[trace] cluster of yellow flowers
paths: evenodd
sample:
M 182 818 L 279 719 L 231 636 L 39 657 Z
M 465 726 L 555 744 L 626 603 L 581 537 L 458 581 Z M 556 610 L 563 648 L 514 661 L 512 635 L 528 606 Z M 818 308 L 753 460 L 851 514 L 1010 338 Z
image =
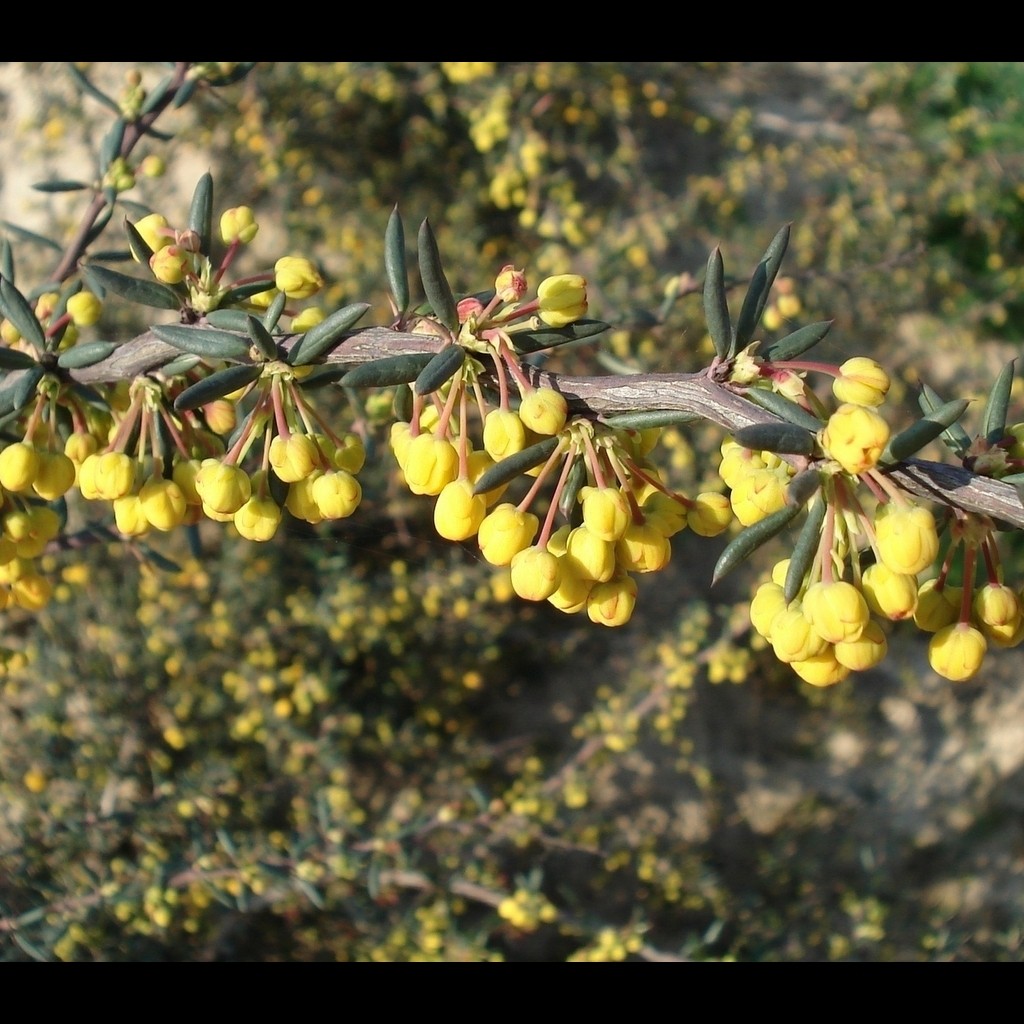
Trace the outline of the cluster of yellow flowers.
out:
M 731 519 L 727 498 L 711 492 L 692 499 L 669 490 L 647 458 L 661 431 L 609 425 L 592 416 L 569 416 L 567 402 L 556 390 L 530 385 L 514 346 L 515 323 L 536 312 L 544 323 L 560 329 L 578 321 L 587 311 L 585 281 L 577 275 L 560 275 L 541 282 L 534 303 L 520 304 L 527 282 L 522 272 L 506 266 L 496 280 L 495 299 L 486 307 L 476 298 L 459 304 L 459 343 L 472 353 L 452 379 L 426 397 L 415 394 L 412 421 L 393 424 L 390 442 L 407 486 L 415 493 L 436 496 L 434 522 L 439 535 L 458 542 L 477 537 L 482 556 L 493 565 L 510 567 L 512 589 L 523 599 L 548 602 L 567 614 L 585 611 L 594 622 L 616 627 L 631 619 L 638 588 L 631 574 L 658 571 L 669 562 L 671 537 L 687 526 L 708 537 L 723 531 Z M 491 361 L 499 385 L 498 405 L 490 407 L 479 382 L 485 361 Z M 512 479 L 523 474 L 534 480 L 520 502 L 501 501 Z M 555 481 L 543 520 L 532 511 L 546 482 Z M 470 438 L 470 413 L 481 427 L 478 447 Z M 567 522 L 555 528 L 559 511 Z
M 815 685 L 829 685 L 881 662 L 888 647 L 881 621 L 911 620 L 933 635 L 928 656 L 934 671 L 951 680 L 968 680 L 980 669 L 988 644 L 1013 647 L 1024 639 L 1023 595 L 1002 583 L 993 524 L 982 517 L 954 512 L 951 540 L 938 578 L 918 580 L 936 561 L 941 549 L 933 513 L 902 491 L 878 465 L 890 440 L 890 428 L 878 411 L 890 387 L 887 373 L 871 359 L 856 356 L 837 368 L 792 362 L 771 365 L 770 376 L 791 394 L 800 394 L 804 369 L 831 373 L 833 394 L 840 403 L 816 434 L 810 455 L 787 456 L 747 449 L 731 439 L 723 443 L 720 473 L 731 489 L 732 508 L 742 525 L 751 526 L 782 510 L 791 500 L 789 486 L 796 475 L 815 474 L 814 494 L 807 502 L 808 518 L 798 556 L 777 563 L 770 580 L 759 587 L 749 609 L 753 627 L 800 677 Z M 964 586 L 950 586 L 947 577 L 962 543 Z M 983 557 L 988 581 L 975 590 L 974 581 L 979 552 Z M 821 402 L 809 390 L 802 392 L 807 408 L 822 416 Z

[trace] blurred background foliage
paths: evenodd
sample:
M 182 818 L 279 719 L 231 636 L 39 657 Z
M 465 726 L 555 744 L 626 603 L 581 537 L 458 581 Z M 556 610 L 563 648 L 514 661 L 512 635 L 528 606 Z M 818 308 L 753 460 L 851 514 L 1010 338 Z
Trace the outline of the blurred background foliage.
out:
M 752 642 L 744 608 L 759 566 L 711 593 L 706 583 L 721 544 L 682 534 L 671 570 L 642 588 L 634 621 L 615 632 L 519 602 L 490 565 L 432 535 L 429 506 L 398 491 L 382 429 L 363 479 L 368 498 L 353 521 L 325 530 L 296 526 L 263 547 L 207 529 L 190 548 L 183 535 L 160 545 L 180 571 L 163 571 L 118 547 L 52 554 L 56 599 L 38 616 L 5 615 L 0 714 L 0 950 L 7 960 L 615 960 L 1020 959 L 1022 720 L 1013 653 L 991 658 L 982 684 L 955 690 L 928 672 L 920 635 L 891 635 L 889 662 L 824 693 L 806 687 Z M 219 206 L 252 204 L 261 222 L 256 253 L 302 252 L 318 259 L 329 282 L 326 306 L 370 299 L 385 323 L 382 230 L 396 201 L 410 224 L 431 218 L 456 291 L 479 291 L 509 261 L 538 277 L 572 270 L 588 277 L 592 313 L 617 325 L 608 340 L 551 360 L 572 372 L 699 369 L 709 358 L 698 289 L 708 251 L 720 242 L 739 285 L 783 221 L 795 226 L 769 329 L 836 319 L 821 355 L 873 355 L 912 385 L 922 377 L 949 397 L 982 394 L 1021 336 L 1024 227 L 1022 64 L 547 63 L 262 64 L 244 82 L 175 114 L 163 178 L 141 179 L 133 199 L 180 219 L 198 174 L 213 169 Z M 73 196 L 26 197 L 25 186 L 83 159 L 98 112 L 53 65 L 13 64 L 0 77 L 8 154 L 0 190 L 4 218 L 66 233 L 76 221 Z M 668 431 L 661 447 L 675 487 L 694 492 L 713 483 L 718 433 Z M 91 76 L 124 76 L 124 65 L 91 65 Z

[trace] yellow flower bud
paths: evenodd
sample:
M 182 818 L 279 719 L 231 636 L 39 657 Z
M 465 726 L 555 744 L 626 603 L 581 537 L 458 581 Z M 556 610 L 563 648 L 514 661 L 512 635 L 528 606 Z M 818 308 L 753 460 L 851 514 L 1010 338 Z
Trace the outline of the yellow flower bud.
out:
M 191 257 L 189 253 L 176 243 L 165 247 L 154 253 L 149 262 L 151 270 L 158 281 L 167 284 L 176 284 L 182 281 L 191 269 Z
M 587 600 L 588 617 L 595 623 L 611 627 L 623 625 L 631 618 L 636 603 L 637 587 L 635 582 L 629 575 L 622 575 L 605 582 L 599 582 L 590 590 Z
M 559 583 L 557 588 L 547 599 L 549 603 L 559 610 L 567 614 L 574 614 L 586 608 L 589 594 L 595 585 L 594 581 L 584 576 L 577 562 L 563 555 L 558 557 L 559 567 Z
M 275 436 L 270 444 L 269 458 L 270 464 L 278 478 L 284 482 L 291 483 L 306 477 L 318 466 L 320 453 L 311 435 L 292 433 L 287 439 L 280 435 Z
M 98 456 L 95 471 L 95 489 L 100 499 L 112 501 L 130 494 L 133 488 L 137 463 L 127 454 L 120 452 L 108 452 Z
M 0 452 L 0 485 L 8 491 L 16 493 L 26 490 L 32 486 L 39 468 L 39 455 L 34 446 L 24 441 L 9 445 Z
M 348 517 L 354 513 L 361 499 L 362 493 L 360 484 L 352 474 L 344 470 L 338 470 L 318 474 L 311 485 L 310 493 L 323 519 L 334 520 Z
M 483 447 L 495 462 L 500 461 L 506 457 L 522 450 L 526 447 L 526 434 L 524 424 L 517 413 L 511 410 L 493 409 L 488 412 L 484 422 L 483 435 Z
M 570 531 L 566 544 L 566 556 L 577 564 L 582 575 L 598 582 L 606 582 L 612 578 L 616 567 L 615 547 L 612 542 L 603 540 L 589 531 L 586 526 L 580 526 Z
M 711 537 L 717 536 L 727 528 L 732 520 L 732 510 L 729 500 L 725 495 L 714 492 L 704 492 L 697 496 L 692 507 L 687 511 L 687 524 L 692 531 L 700 536 Z
M 214 459 L 206 459 L 202 464 L 196 476 L 196 489 L 204 504 L 213 512 L 231 517 L 251 496 L 251 480 L 238 466 L 225 465 Z
M 61 452 L 40 451 L 37 473 L 32 485 L 35 493 L 45 500 L 52 501 L 64 495 L 74 484 L 76 473 L 75 464 L 68 456 Z
M 549 436 L 556 434 L 565 426 L 568 410 L 566 400 L 562 395 L 550 388 L 539 388 L 526 395 L 521 402 L 518 414 L 524 426 L 538 434 Z
M 892 572 L 915 575 L 931 565 L 938 553 L 940 543 L 931 511 L 921 506 L 901 507 L 892 502 L 876 509 L 874 524 L 879 558 Z
M 838 462 L 845 472 L 855 475 L 865 472 L 875 466 L 889 439 L 890 430 L 887 423 L 879 414 L 863 406 L 847 403 L 842 405 L 832 414 L 820 436 L 821 444 L 829 456 Z
M 869 610 L 863 596 L 857 588 L 848 582 L 838 581 L 829 583 L 820 582 L 809 587 L 803 599 L 803 610 L 818 634 L 831 644 L 858 639 L 869 619 Z
M 127 494 L 113 499 L 113 506 L 116 528 L 126 536 L 140 536 L 148 533 L 151 527 L 143 509 L 139 495 Z
M 511 560 L 511 581 L 513 589 L 517 595 L 526 600 L 539 601 L 548 599 L 555 593 L 559 586 L 561 575 L 560 559 L 545 549 L 533 546 L 517 552 Z
M 439 494 L 434 509 L 434 524 L 439 535 L 449 540 L 460 541 L 468 539 L 476 534 L 486 514 L 486 504 L 482 495 L 474 495 L 472 482 L 466 478 L 459 478 L 446 484 Z
M 747 526 L 753 525 L 784 506 L 786 501 L 786 487 L 789 477 L 775 470 L 765 469 L 748 473 L 740 478 L 730 496 L 733 512 L 742 525 Z
M 837 661 L 833 646 L 828 646 L 823 652 L 804 660 L 791 662 L 790 666 L 800 678 L 812 685 L 821 687 L 833 685 L 848 677 L 851 670 Z
M 909 574 L 895 573 L 883 563 L 876 563 L 864 571 L 862 578 L 862 589 L 866 600 L 871 610 L 878 614 L 895 621 L 912 617 L 917 607 L 918 591 L 916 576 Z
M 225 211 L 222 215 L 220 221 L 221 238 L 226 245 L 230 245 L 236 242 L 247 245 L 255 237 L 259 228 L 251 208 L 247 206 L 239 206 Z
M 418 494 L 439 494 L 445 485 L 453 481 L 458 475 L 459 461 L 458 452 L 449 441 L 424 433 L 412 439 L 408 446 L 404 470 L 407 484 L 412 492 Z
M 320 307 L 312 306 L 303 310 L 291 319 L 291 331 L 294 333 L 303 333 L 321 322 L 325 319 L 325 313 Z
M 790 607 L 779 610 L 770 623 L 771 644 L 776 657 L 783 662 L 803 661 L 821 654 L 826 650 L 828 644 L 817 631 L 804 613 L 798 602 L 794 602 Z
M 611 487 L 583 487 L 580 492 L 583 509 L 583 520 L 589 531 L 604 540 L 615 541 L 621 538 L 632 521 L 631 509 L 627 498 L 619 489 Z
M 68 313 L 77 327 L 84 327 L 91 326 L 98 322 L 102 312 L 102 303 L 93 293 L 82 291 L 68 298 L 66 308 Z
M 844 641 L 835 644 L 833 650 L 838 663 L 854 671 L 862 671 L 877 665 L 883 660 L 887 652 L 887 641 L 881 626 L 874 620 L 868 622 L 860 636 L 856 640 Z
M 297 518 L 315 525 L 323 520 L 323 515 L 313 496 L 312 487 L 321 474 L 321 470 L 315 470 L 311 475 L 290 485 L 286 502 L 286 507 L 291 514 Z
M 939 629 L 934 635 L 929 643 L 928 656 L 931 667 L 941 676 L 952 681 L 966 681 L 973 677 L 979 670 L 983 662 L 987 649 L 986 639 L 980 631 L 966 623 L 958 622 Z
M 294 256 L 284 256 L 275 263 L 275 285 L 278 291 L 284 292 L 290 299 L 300 299 L 309 298 L 322 288 L 324 282 L 312 262 L 305 258 Z
M 834 379 L 832 389 L 835 396 L 841 403 L 852 403 L 865 406 L 877 406 L 882 404 L 890 387 L 890 378 L 883 368 L 874 360 L 866 357 L 854 357 L 843 363 L 840 368 L 840 375 Z
M 530 546 L 537 531 L 539 524 L 537 517 L 531 513 L 522 511 L 510 503 L 505 503 L 498 506 L 483 518 L 478 531 L 478 542 L 484 558 L 492 565 L 504 566 L 509 564 L 516 553 Z
M 28 573 L 11 583 L 11 597 L 17 606 L 30 611 L 37 611 L 43 608 L 50 600 L 52 593 L 52 587 L 48 580 L 35 573 Z
M 668 538 L 650 523 L 639 524 L 630 521 L 622 536 L 616 543 L 616 555 L 619 566 L 626 571 L 644 573 L 659 571 L 666 566 L 671 556 L 671 546 Z
M 362 439 L 356 434 L 350 432 L 340 437 L 340 443 L 336 448 L 332 457 L 332 461 L 336 468 L 355 474 L 361 470 L 365 461 L 365 449 Z
M 172 244 L 173 238 L 173 231 L 169 230 L 166 218 L 159 214 L 154 213 L 143 218 L 134 224 L 136 230 L 150 249 L 154 253 Z
M 143 513 L 150 524 L 158 530 L 170 531 L 183 523 L 187 508 L 185 496 L 179 485 L 172 480 L 153 477 L 140 488 L 139 497 Z
M 243 538 L 258 542 L 266 542 L 275 535 L 282 516 L 281 510 L 271 498 L 260 498 L 254 495 L 246 500 L 234 513 L 232 519 L 236 529 Z
M 959 613 L 962 588 L 946 586 L 939 590 L 937 579 L 931 579 L 922 584 L 918 591 L 918 598 L 914 616 L 915 623 L 922 631 L 934 633 L 956 621 Z
M 585 315 L 588 307 L 586 289 L 586 281 L 582 276 L 573 274 L 564 274 L 546 278 L 538 288 L 538 297 L 541 320 L 550 326 L 560 328 L 569 325 Z
M 759 635 L 770 641 L 772 637 L 771 626 L 775 617 L 786 608 L 785 596 L 783 587 L 777 583 L 770 581 L 760 585 L 751 602 L 749 612 L 751 623 Z

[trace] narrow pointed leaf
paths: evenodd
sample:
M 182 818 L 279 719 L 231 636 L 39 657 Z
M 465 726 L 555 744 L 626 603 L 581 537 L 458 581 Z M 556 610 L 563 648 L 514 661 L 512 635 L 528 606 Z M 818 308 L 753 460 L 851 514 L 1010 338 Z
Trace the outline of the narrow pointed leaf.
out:
M 148 264 L 153 252 L 148 244 L 129 219 L 125 218 L 124 223 L 131 254 L 136 261 L 142 264 Z
M 344 339 L 343 334 L 352 328 L 370 308 L 370 303 L 358 302 L 341 308 L 305 332 L 289 352 L 288 360 L 291 365 L 304 365 L 316 361 L 338 346 Z
M 172 80 L 170 76 L 165 76 L 152 91 L 148 93 L 139 113 L 144 115 L 152 111 L 162 102 L 168 91 Z
M 58 253 L 63 253 L 63 249 L 61 245 L 55 241 L 37 233 L 21 227 L 9 221 L 0 221 L 0 225 L 6 230 L 20 239 L 42 245 Z
M 91 366 L 104 360 L 118 347 L 116 343 L 107 341 L 93 341 L 75 345 L 58 355 L 57 365 L 64 369 L 76 369 Z
M 87 190 L 90 186 L 85 183 L 73 180 L 63 179 L 49 181 L 39 182 L 35 183 L 31 186 L 34 190 L 46 193 L 57 193 Z
M 324 364 L 315 368 L 307 375 L 296 382 L 304 390 L 316 389 L 327 385 L 339 382 L 347 371 L 346 367 L 338 362 L 330 364 Z
M 271 279 L 263 282 L 259 281 L 250 282 L 242 285 L 237 285 L 228 290 L 221 298 L 221 308 L 226 308 L 260 293 L 274 290 L 274 281 Z
M 0 278 L 0 309 L 25 340 L 29 341 L 39 352 L 45 349 L 45 338 L 43 330 L 28 301 L 16 287 L 5 278 Z
M 95 99 L 116 114 L 120 114 L 120 108 L 117 102 L 99 89 L 73 64 L 69 63 L 66 68 L 81 91 Z
M 809 507 L 807 518 L 802 527 L 792 551 L 784 584 L 784 596 L 787 604 L 794 600 L 799 592 L 818 551 L 826 509 L 826 502 L 820 498 Z
M 208 359 L 221 359 L 237 361 L 248 360 L 250 344 L 247 338 L 223 331 L 210 328 L 175 325 L 155 325 L 150 329 L 157 337 L 182 351 L 201 356 Z
M 191 79 L 183 83 L 178 89 L 173 102 L 173 106 L 177 109 L 182 107 L 190 100 L 196 89 L 197 85 L 197 80 Z
M 407 423 L 411 423 L 414 407 L 414 398 L 410 386 L 404 384 L 396 386 L 392 403 L 392 414 L 396 420 Z
M 177 357 L 159 368 L 159 372 L 164 376 L 168 378 L 184 374 L 194 368 L 202 362 L 201 356 L 186 353 Z
M 245 311 L 240 309 L 218 309 L 206 314 L 205 321 L 212 327 L 226 331 L 243 332 L 247 331 L 249 314 Z
M 137 546 L 140 552 L 148 563 L 164 572 L 171 573 L 180 573 L 182 569 L 181 565 L 164 555 L 154 549 L 147 544 L 138 543 Z
M 822 340 L 828 333 L 834 321 L 822 321 L 807 325 L 769 345 L 758 353 L 765 361 L 778 362 L 794 359 L 805 353 Z
M 752 277 L 737 324 L 735 341 L 736 349 L 742 349 L 749 343 L 760 321 L 772 286 L 779 270 L 789 242 L 791 226 L 786 224 L 773 238 Z
M 274 298 L 267 309 L 262 319 L 263 326 L 269 331 L 273 331 L 277 326 L 281 316 L 284 312 L 288 299 L 287 294 L 283 292 L 279 292 Z
M 755 269 L 747 289 L 736 326 L 733 348 L 730 352 L 730 356 L 749 343 L 757 326 L 758 318 L 758 306 L 767 290 L 767 270 L 763 261 Z
M 421 279 L 426 297 L 436 318 L 454 334 L 458 329 L 458 318 L 457 307 L 449 284 L 444 272 L 436 240 L 428 220 L 423 220 L 418 235 L 418 260 Z
M 426 395 L 434 392 L 460 371 L 465 362 L 466 356 L 466 351 L 461 345 L 453 344 L 443 348 L 433 356 L 431 360 L 423 369 L 417 377 L 414 383 L 413 390 L 416 395 Z
M 821 487 L 822 480 L 821 473 L 815 469 L 807 469 L 795 474 L 789 481 L 786 487 L 786 501 L 790 504 L 806 504 Z
M 12 408 L 16 410 L 23 408 L 35 397 L 38 384 L 44 377 L 46 372 L 42 366 L 37 364 L 24 372 L 14 385 L 12 391 Z
M 87 247 L 101 235 L 106 228 L 113 214 L 116 198 L 116 194 L 111 193 L 107 198 L 107 203 L 103 210 L 98 214 L 89 230 L 83 238 L 83 247 Z
M 200 240 L 200 254 L 209 257 L 211 249 L 212 235 L 213 181 L 211 174 L 207 171 L 200 178 L 193 194 L 188 223 L 189 229 L 197 233 Z
M 972 439 L 958 423 L 952 423 L 942 435 L 945 444 L 959 457 L 963 457 L 971 447 Z M 927 385 L 922 385 L 922 390 L 918 397 L 919 406 L 927 416 L 944 405 L 944 401 Z
M 757 549 L 784 529 L 800 513 L 801 505 L 786 505 L 759 522 L 745 529 L 730 542 L 719 558 L 713 573 L 712 584 L 716 583 L 729 572 L 744 561 Z
M 390 290 L 399 315 L 403 315 L 409 307 L 410 301 L 405 243 L 404 227 L 396 204 L 390 215 L 385 234 L 385 268 Z
M 13 255 L 13 250 L 9 242 L 5 237 L 0 240 L 0 275 L 8 280 L 12 283 L 15 283 L 15 271 Z
M 610 325 L 602 321 L 584 319 L 575 322 L 563 328 L 543 328 L 535 330 L 513 332 L 509 336 L 514 348 L 520 353 L 527 354 L 542 351 L 573 342 L 578 342 L 595 337 L 608 330 Z
M 174 400 L 174 406 L 177 411 L 183 412 L 191 410 L 223 397 L 251 383 L 260 377 L 263 369 L 258 365 L 234 365 L 213 373 L 182 391 Z
M 346 387 L 384 387 L 402 384 L 411 384 L 434 356 L 430 353 L 418 353 L 384 358 L 359 365 L 348 372 L 341 380 L 341 384 Z
M 482 494 L 508 483 L 535 467 L 545 462 L 558 447 L 561 439 L 556 435 L 543 440 L 503 459 L 487 470 L 474 484 L 474 494 Z
M 789 399 L 776 392 L 759 388 L 751 388 L 743 394 L 751 402 L 785 420 L 816 433 L 824 425 L 809 412 Z
M 585 460 L 577 457 L 573 462 L 564 487 L 559 497 L 558 503 L 560 512 L 566 520 L 571 520 L 576 506 L 579 492 L 586 483 L 588 476 Z
M 888 464 L 899 462 L 911 457 L 926 445 L 937 438 L 962 416 L 970 404 L 968 400 L 959 399 L 947 402 L 890 439 L 880 458 L 880 462 Z
M 96 250 L 90 254 L 92 260 L 96 262 L 105 264 L 110 263 L 124 263 L 132 261 L 132 254 L 130 250 L 124 249 L 112 249 L 108 250 Z
M 246 321 L 246 329 L 249 337 L 253 344 L 262 354 L 266 358 L 272 360 L 278 358 L 279 354 L 276 343 L 264 325 L 253 316 L 247 314 Z
M 0 346 L 0 369 L 5 370 L 20 370 L 30 368 L 36 364 L 36 360 L 26 353 L 18 350 L 8 348 L 4 346 Z
M 169 287 L 159 282 L 137 279 L 97 264 L 83 265 L 83 273 L 95 290 L 101 290 L 101 294 L 112 292 L 132 302 L 152 308 L 176 310 L 182 306 L 182 299 Z
M 100 146 L 99 159 L 101 173 L 105 173 L 113 161 L 120 156 L 126 125 L 123 117 L 118 117 L 113 123 L 101 142 Z
M 1007 414 L 1014 374 L 1014 360 L 1010 360 L 1002 369 L 990 391 L 982 417 L 981 435 L 993 444 L 1000 441 L 1005 434 Z
M 619 414 L 601 418 L 601 422 L 610 427 L 617 429 L 633 429 L 640 430 L 689 424 L 702 418 L 698 415 L 678 410 L 644 410 Z
M 757 451 L 770 451 L 778 454 L 811 455 L 816 447 L 814 436 L 809 430 L 791 423 L 760 423 L 750 425 L 734 431 L 733 436 L 737 442 L 745 448 Z
M 732 344 L 732 331 L 724 281 L 724 266 L 720 250 L 717 246 L 709 256 L 703 291 L 703 302 L 706 324 L 717 355 L 720 359 L 728 358 Z

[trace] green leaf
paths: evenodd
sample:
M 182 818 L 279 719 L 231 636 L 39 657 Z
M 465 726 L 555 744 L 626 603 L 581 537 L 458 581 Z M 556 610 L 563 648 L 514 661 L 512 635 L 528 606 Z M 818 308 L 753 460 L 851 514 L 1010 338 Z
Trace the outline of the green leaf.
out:
M 953 423 L 943 433 L 943 442 L 959 457 L 964 457 L 971 446 L 973 440 L 959 424 Z M 927 385 L 922 385 L 922 390 L 918 397 L 919 406 L 926 415 L 930 414 L 945 404 L 941 398 Z
M 24 339 L 28 341 L 40 352 L 44 351 L 46 339 L 42 328 L 29 302 L 13 284 L 5 278 L 0 278 L 0 309 Z
M 245 386 L 258 379 L 263 371 L 260 365 L 234 365 L 213 373 L 182 391 L 174 400 L 174 407 L 179 413 L 191 410 L 223 397 Z
M 642 411 L 623 413 L 601 418 L 601 422 L 615 429 L 634 429 L 639 430 L 689 424 L 702 418 L 698 415 L 680 410 L 646 410 Z
M 433 353 L 418 353 L 384 358 L 359 365 L 348 372 L 341 380 L 341 384 L 346 387 L 384 387 L 402 384 L 411 384 L 433 357 Z
M 36 364 L 36 360 L 26 353 L 0 345 L 0 370 L 20 370 L 30 368 Z
M 728 358 L 732 345 L 732 331 L 724 281 L 724 267 L 720 249 L 716 247 L 709 257 L 703 291 L 703 302 L 706 324 L 714 345 L 717 356 L 721 359 Z
M 57 365 L 64 369 L 75 369 L 90 366 L 100 362 L 105 359 L 118 347 L 116 343 L 107 341 L 94 341 L 74 345 L 58 355 Z
M 244 361 L 248 359 L 250 345 L 248 339 L 234 334 L 212 328 L 177 325 L 155 325 L 150 329 L 157 337 L 182 351 L 201 356 L 205 359 L 221 359 L 235 361 Z
M 90 187 L 87 183 L 65 179 L 56 180 L 33 183 L 31 186 L 34 190 L 46 193 L 59 193 L 85 190 Z
M 167 363 L 159 367 L 159 372 L 168 379 L 177 376 L 185 374 L 202 362 L 201 357 L 191 354 L 186 353 L 179 356 Z
M 784 585 L 784 594 L 787 605 L 796 598 L 813 563 L 818 550 L 827 504 L 820 496 L 809 508 L 807 518 L 804 523 L 791 554 Z M 804 503 L 800 502 L 797 507 L 801 507 Z
M 245 332 L 247 328 L 249 315 L 245 310 L 237 309 L 217 309 L 207 314 L 205 320 L 210 326 L 223 330 L 238 332 Z
M 83 248 L 89 246 L 102 234 L 110 220 L 113 213 L 116 196 L 112 194 L 107 197 L 107 204 L 100 212 L 95 219 L 92 225 L 83 238 Z
M 416 395 L 426 395 L 434 392 L 460 371 L 466 361 L 466 351 L 461 345 L 451 344 L 443 348 L 433 356 L 430 362 L 425 366 L 416 379 L 413 386 L 413 390 Z
M 1010 360 L 1001 370 L 989 394 L 982 416 L 981 436 L 993 444 L 1001 440 L 1005 435 L 1007 414 L 1014 374 L 1014 360 Z
M 63 248 L 58 242 L 19 226 L 9 221 L 0 221 L 4 228 L 20 239 L 42 245 L 58 253 L 63 253 Z
M 15 284 L 15 269 L 13 255 L 13 250 L 9 242 L 5 237 L 0 240 L 0 275 Z
M 810 455 L 815 451 L 816 445 L 814 435 L 806 428 L 790 423 L 759 423 L 743 427 L 733 432 L 734 439 L 745 448 L 757 451 L 769 451 L 779 454 Z
M 719 558 L 714 570 L 712 584 L 716 583 L 729 572 L 744 561 L 758 548 L 775 536 L 791 522 L 802 509 L 799 505 L 786 505 L 757 523 L 745 529 L 730 542 Z
M 758 353 L 766 362 L 781 362 L 797 358 L 817 344 L 827 335 L 834 321 L 822 321 L 807 325 L 769 345 Z
M 100 146 L 99 157 L 100 173 L 104 174 L 114 160 L 120 156 L 126 127 L 126 123 L 122 117 L 118 117 L 113 123 L 101 142 Z
M 488 469 L 474 484 L 474 494 L 483 494 L 510 482 L 536 466 L 543 465 L 560 444 L 560 438 L 556 434 L 505 458 Z
M 120 114 L 120 107 L 115 100 L 101 91 L 73 64 L 69 63 L 66 68 L 80 90 L 98 101 L 116 114 Z
M 304 333 L 292 347 L 288 355 L 288 361 L 292 366 L 304 365 L 316 361 L 337 347 L 344 339 L 343 334 L 354 326 L 370 307 L 370 303 L 360 302 L 348 305 L 336 311 Z
M 736 349 L 742 349 L 749 343 L 760 321 L 772 286 L 779 270 L 789 242 L 791 226 L 787 224 L 776 234 L 754 272 L 743 303 L 737 324 L 735 342 Z
M 512 332 L 509 336 L 516 351 L 523 354 L 538 352 L 568 343 L 582 341 L 596 336 L 608 330 L 610 325 L 602 321 L 583 319 L 563 328 L 541 328 L 536 330 Z
M 156 109 L 158 105 L 162 102 L 167 94 L 172 80 L 172 76 L 165 76 L 157 85 L 154 89 L 149 92 L 140 110 L 141 115 L 145 115 Z
M 414 400 L 411 387 L 406 385 L 400 385 L 395 388 L 392 404 L 392 415 L 398 421 L 407 423 L 411 422 L 414 406 Z
M 46 371 L 41 365 L 37 364 L 24 372 L 12 386 L 12 408 L 16 410 L 21 409 L 27 405 L 36 395 L 38 385 L 45 375 Z
M 880 463 L 890 464 L 900 462 L 912 456 L 922 448 L 942 434 L 963 415 L 970 404 L 968 400 L 959 399 L 947 402 L 930 412 L 923 418 L 890 439 L 880 457 Z
M 221 298 L 221 308 L 229 307 L 260 293 L 274 290 L 274 283 L 271 279 L 266 281 L 256 281 L 234 286 L 223 294 Z
M 390 215 L 385 234 L 385 268 L 390 290 L 399 315 L 403 315 L 409 307 L 410 299 L 408 280 L 404 227 L 396 204 Z
M 247 314 L 246 321 L 247 333 L 253 344 L 262 354 L 267 359 L 273 360 L 279 358 L 279 351 L 276 343 L 265 326 L 253 316 Z
M 148 244 L 129 219 L 125 217 L 124 224 L 132 257 L 141 264 L 148 264 L 153 252 Z M 97 256 L 93 256 L 94 261 Z
M 272 332 L 277 328 L 280 318 L 283 314 L 288 300 L 287 294 L 283 292 L 279 292 L 274 297 L 263 316 L 262 320 L 262 324 L 267 330 Z
M 561 513 L 567 521 L 571 521 L 576 508 L 579 492 L 586 483 L 588 476 L 585 459 L 581 458 L 575 458 L 572 463 L 567 480 L 559 497 L 558 506 Z
M 161 283 L 134 278 L 98 264 L 89 263 L 83 266 L 83 273 L 95 291 L 102 295 L 109 291 L 135 303 L 153 308 L 177 310 L 182 306 L 182 299 L 169 287 Z
M 177 91 L 173 103 L 174 109 L 179 109 L 185 105 L 191 98 L 197 87 L 197 79 L 189 79 L 182 84 Z
M 795 503 L 803 505 L 807 503 L 821 487 L 822 481 L 822 475 L 818 470 L 811 468 L 796 473 L 789 481 L 786 487 L 786 501 L 791 504 Z
M 339 382 L 347 371 L 347 367 L 339 363 L 325 364 L 316 367 L 307 375 L 296 381 L 303 390 L 316 389 L 331 384 Z
M 210 173 L 206 172 L 200 177 L 193 195 L 190 209 L 188 225 L 189 229 L 196 232 L 200 240 L 200 253 L 205 257 L 210 257 L 212 239 L 213 180 Z
M 782 419 L 811 431 L 816 432 L 822 428 L 823 423 L 801 406 L 776 392 L 766 389 L 752 388 L 744 392 L 744 396 L 754 404 L 772 413 Z
M 449 284 L 444 272 L 435 237 L 428 220 L 424 220 L 420 227 L 418 237 L 418 260 L 421 279 L 426 297 L 436 318 L 454 334 L 458 329 L 458 318 L 457 307 Z

